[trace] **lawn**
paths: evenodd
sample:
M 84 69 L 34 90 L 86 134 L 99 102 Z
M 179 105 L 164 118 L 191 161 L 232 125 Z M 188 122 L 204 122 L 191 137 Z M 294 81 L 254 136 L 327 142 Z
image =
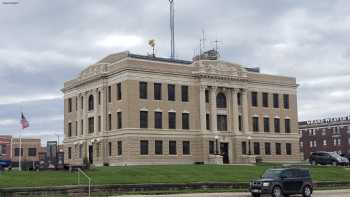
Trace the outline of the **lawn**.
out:
M 112 167 L 100 167 L 93 170 L 87 171 L 87 173 L 92 179 L 94 184 L 129 184 L 152 183 L 184 183 L 207 182 L 245 182 L 259 177 L 267 168 L 271 168 L 270 165 L 247 166 L 227 165 L 165 165 L 161 166 L 134 166 Z M 21 187 L 42 186 L 77 185 L 77 178 L 76 173 L 72 173 L 65 171 L 51 171 L 31 172 L 27 171 L 19 172 L 14 170 L 12 171 L 5 172 L 0 175 L 0 187 Z M 309 167 L 314 181 L 350 181 L 350 170 L 342 167 L 331 167 Z

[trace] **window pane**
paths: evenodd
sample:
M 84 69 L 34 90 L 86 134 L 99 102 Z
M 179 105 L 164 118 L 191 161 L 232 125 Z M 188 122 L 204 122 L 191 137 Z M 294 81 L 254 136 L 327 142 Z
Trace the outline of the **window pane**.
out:
M 182 129 L 189 129 L 189 114 L 187 113 L 182 113 Z
M 291 155 L 292 153 L 292 147 L 290 143 L 286 143 L 286 153 L 287 155 Z
M 163 142 L 158 140 L 156 140 L 155 143 L 155 154 L 158 155 L 162 155 L 163 153 Z
M 157 100 L 161 100 L 161 84 L 159 83 L 154 83 L 154 99 Z
M 210 115 L 208 114 L 206 114 L 206 129 L 209 130 L 210 130 Z
M 142 99 L 147 99 L 147 82 L 139 82 L 139 98 Z
M 227 131 L 227 116 L 225 115 L 217 115 L 217 130 L 220 131 Z
M 291 132 L 290 125 L 290 119 L 285 119 L 285 131 L 286 133 L 290 133 Z
M 283 97 L 284 103 L 284 107 L 285 109 L 289 109 L 289 95 L 288 94 L 284 94 Z
M 268 107 L 268 93 L 264 93 L 262 94 L 263 96 L 263 107 Z
M 260 146 L 259 142 L 254 142 L 254 154 L 256 155 L 260 155 Z
M 253 117 L 253 130 L 254 132 L 258 132 L 259 130 L 259 118 L 257 117 Z
M 183 141 L 183 155 L 189 155 L 190 153 L 190 142 L 188 141 Z
M 122 128 L 122 112 L 117 112 L 117 128 L 120 129 Z
M 245 155 L 247 154 L 247 144 L 244 140 L 241 144 L 242 154 Z
M 117 86 L 117 100 L 121 100 L 122 98 L 121 84 L 122 83 L 118 83 Z
M 172 155 L 176 155 L 177 154 L 176 149 L 176 141 L 169 141 L 169 154 Z
M 144 140 L 141 140 L 140 143 L 140 151 L 141 155 L 148 155 L 148 141 Z
M 168 84 L 168 100 L 171 101 L 175 101 L 175 85 L 173 84 Z
M 270 143 L 265 143 L 265 154 L 267 155 L 271 155 L 271 150 Z
M 174 112 L 170 112 L 168 113 L 169 125 L 169 129 L 176 129 L 176 113 Z
M 280 131 L 280 119 L 279 118 L 275 118 L 274 121 L 274 128 L 276 133 L 279 133 Z
M 140 111 L 140 128 L 148 128 L 148 112 L 146 111 Z
M 181 86 L 182 100 L 184 102 L 188 102 L 189 98 L 188 100 L 188 86 Z
M 276 143 L 276 155 L 281 155 L 281 144 L 280 143 Z
M 160 129 L 162 128 L 162 112 L 155 112 L 155 128 Z
M 279 108 L 279 95 L 275 93 L 274 95 L 273 93 L 273 102 L 274 108 Z
M 251 102 L 252 106 L 257 107 L 258 106 L 257 99 L 257 92 L 251 92 L 251 97 L 252 101 L 251 99 L 252 104 Z
M 214 141 L 209 141 L 209 154 L 214 154 Z
M 93 133 L 94 131 L 94 117 L 90 117 L 89 119 L 88 117 L 88 131 L 89 133 Z
M 265 117 L 264 118 L 264 132 L 270 132 L 270 127 L 269 124 L 270 126 L 269 122 L 269 118 Z
M 122 141 L 118 141 L 117 144 L 118 142 L 118 155 L 122 155 Z

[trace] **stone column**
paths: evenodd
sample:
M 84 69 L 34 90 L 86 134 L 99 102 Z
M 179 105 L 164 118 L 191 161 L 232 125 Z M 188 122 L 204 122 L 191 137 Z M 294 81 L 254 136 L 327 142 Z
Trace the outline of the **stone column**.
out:
M 200 89 L 200 125 L 201 131 L 206 131 L 206 107 L 205 96 L 205 92 L 206 86 L 202 86 L 201 84 Z
M 231 94 L 232 92 L 232 108 L 233 114 L 232 112 L 233 120 L 233 132 L 239 132 L 239 120 L 238 116 L 239 116 L 238 104 L 237 97 L 238 89 L 232 89 Z
M 217 116 L 216 99 L 216 93 L 217 87 L 213 86 L 212 86 L 210 90 L 210 108 L 211 110 L 210 117 L 211 131 L 214 133 L 218 132 L 217 131 Z
M 248 104 L 248 94 L 246 89 L 243 89 L 242 94 L 242 113 L 243 125 L 243 129 L 244 133 L 248 133 L 249 131 L 249 121 Z

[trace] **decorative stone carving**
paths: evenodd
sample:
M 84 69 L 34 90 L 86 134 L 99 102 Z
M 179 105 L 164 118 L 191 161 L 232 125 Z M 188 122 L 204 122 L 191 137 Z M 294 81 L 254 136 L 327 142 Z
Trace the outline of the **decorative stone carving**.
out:
M 205 75 L 221 77 L 239 78 L 243 78 L 247 77 L 245 69 L 238 65 L 220 61 L 201 60 L 203 61 L 198 61 L 194 63 L 198 66 L 198 71 L 195 71 L 194 74 Z

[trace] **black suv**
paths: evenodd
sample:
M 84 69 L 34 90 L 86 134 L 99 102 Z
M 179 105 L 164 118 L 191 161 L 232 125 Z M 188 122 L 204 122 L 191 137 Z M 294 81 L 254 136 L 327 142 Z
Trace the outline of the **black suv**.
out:
M 349 165 L 349 160 L 346 158 L 341 156 L 334 152 L 330 152 L 318 151 L 320 152 L 315 152 L 310 155 L 309 160 L 310 164 L 315 165 L 319 164 L 324 165 L 330 164 L 335 166 L 338 165 L 342 165 L 346 166 Z
M 283 168 L 279 169 L 270 169 L 266 170 L 261 179 L 250 182 L 249 190 L 253 197 L 259 197 L 263 194 L 272 194 L 273 197 L 279 197 L 291 195 L 296 194 L 301 194 L 305 197 L 310 197 L 312 193 L 313 189 L 312 179 L 311 179 L 309 171 L 307 169 L 293 168 Z

